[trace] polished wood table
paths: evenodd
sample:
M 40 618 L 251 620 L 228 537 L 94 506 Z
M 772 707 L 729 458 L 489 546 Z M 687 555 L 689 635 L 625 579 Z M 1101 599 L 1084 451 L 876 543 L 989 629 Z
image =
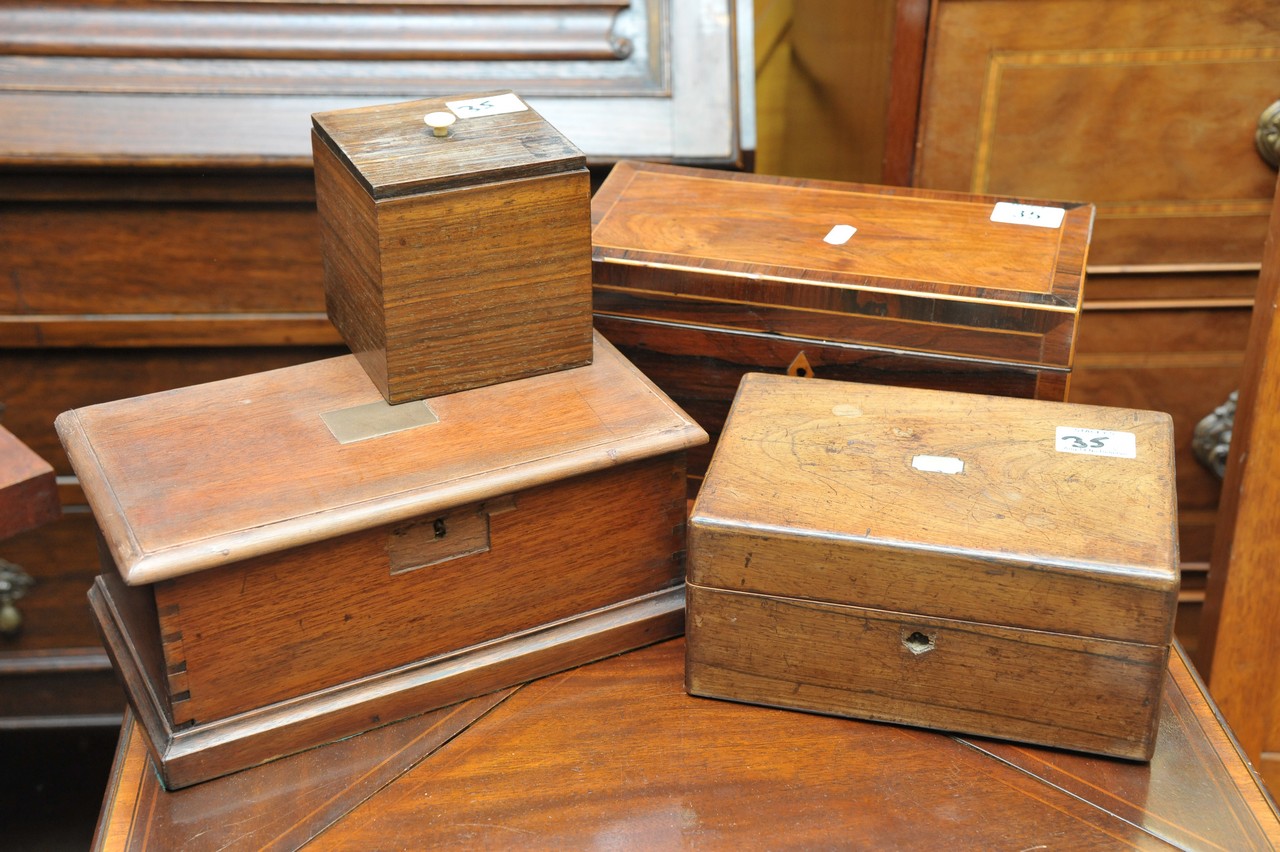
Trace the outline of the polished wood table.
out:
M 665 848 L 1090 849 L 1272 849 L 1280 842 L 1278 813 L 1179 652 L 1171 661 L 1155 758 L 1148 764 L 690 697 L 683 686 L 684 640 L 673 640 L 371 731 L 367 734 L 171 793 L 160 788 L 138 727 L 127 717 L 94 845 L 97 849 L 206 849 Z

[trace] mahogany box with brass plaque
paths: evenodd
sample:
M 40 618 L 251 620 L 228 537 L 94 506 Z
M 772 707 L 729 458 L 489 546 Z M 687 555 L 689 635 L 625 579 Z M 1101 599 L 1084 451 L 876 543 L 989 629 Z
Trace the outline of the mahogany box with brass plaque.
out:
M 1178 588 L 1176 517 L 1171 419 L 1164 413 L 754 374 L 745 377 L 689 521 L 687 688 L 697 695 L 913 725 L 1137 759 L 1151 757 Z
M 405 402 L 587 364 L 592 356 L 590 293 L 590 180 L 583 153 L 512 92 L 496 92 L 325 112 L 312 116 L 317 205 L 321 222 L 326 308 L 333 323 L 390 403 Z
M 1054 400 L 1066 398 L 1094 207 L 1087 205 L 744 174 L 631 162 L 618 162 L 592 200 L 594 307 L 596 326 L 712 434 L 714 443 L 742 375 L 749 370 Z M 702 472 L 711 447 L 691 460 L 691 470 Z
M 597 337 L 592 365 L 399 405 L 388 405 L 351 356 L 68 411 L 56 424 L 103 534 L 106 559 L 90 596 L 96 619 L 168 787 L 185 786 L 521 681 L 682 632 L 686 449 L 707 436 L 603 339 Z

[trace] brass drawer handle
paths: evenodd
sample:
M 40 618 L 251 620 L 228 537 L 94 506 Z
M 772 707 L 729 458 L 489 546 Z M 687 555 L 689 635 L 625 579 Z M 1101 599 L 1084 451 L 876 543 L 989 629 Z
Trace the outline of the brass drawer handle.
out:
M 1260 156 L 1273 168 L 1280 168 L 1280 101 L 1276 101 L 1264 110 L 1259 118 L 1255 138 L 1255 143 Z
M 21 630 L 23 617 L 15 602 L 23 597 L 30 587 L 34 585 L 34 580 L 17 565 L 0 558 L 0 636 L 7 638 L 15 638 Z

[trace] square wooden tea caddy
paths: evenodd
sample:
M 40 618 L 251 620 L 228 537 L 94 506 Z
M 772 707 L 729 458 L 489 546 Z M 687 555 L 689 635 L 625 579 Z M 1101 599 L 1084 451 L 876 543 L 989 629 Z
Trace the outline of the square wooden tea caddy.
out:
M 327 314 L 389 403 L 399 403 L 584 365 L 592 358 L 590 270 L 590 179 L 583 153 L 513 92 L 500 91 L 315 113 L 312 132 Z M 436 114 L 454 118 L 445 135 L 437 136 L 423 120 Z

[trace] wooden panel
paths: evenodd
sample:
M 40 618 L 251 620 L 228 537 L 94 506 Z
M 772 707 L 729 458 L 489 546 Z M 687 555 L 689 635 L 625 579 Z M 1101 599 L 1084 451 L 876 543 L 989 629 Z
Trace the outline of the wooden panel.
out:
M 53 471 L 48 464 L 5 429 L 0 426 L 0 541 L 56 519 L 59 515 L 59 506 Z
M 392 403 L 419 399 L 585 365 L 592 360 L 590 264 L 589 179 L 585 168 L 575 172 L 455 190 L 430 199 L 400 198 L 379 203 L 377 213 L 380 232 L 383 306 L 387 331 L 388 398 Z
M 665 265 L 671 289 L 682 290 L 714 286 L 693 277 L 702 270 L 727 277 L 745 293 L 778 289 L 783 294 L 753 299 L 818 307 L 831 290 L 865 291 L 883 296 L 912 295 L 934 299 L 1005 304 L 1071 312 L 1078 303 L 1092 214 L 1088 205 L 1064 204 L 1060 228 L 992 222 L 993 204 L 1018 198 L 902 190 L 836 182 L 812 181 L 627 162 L 618 164 L 592 200 L 593 254 L 598 279 L 602 266 L 625 266 L 643 289 L 647 267 Z M 855 228 L 844 243 L 827 243 L 824 238 L 840 223 Z M 674 207 L 668 203 L 673 196 L 682 200 Z
M 1140 645 L 930 618 L 920 615 L 707 588 L 690 583 L 687 592 L 687 641 L 686 684 L 694 695 L 976 734 L 1137 759 L 1149 759 L 1154 748 L 1159 697 L 1168 656 L 1168 645 Z
M 1259 0 L 1196 3 L 1177 0 L 1070 0 L 1037 3 L 1035 15 L 1013 13 L 1011 0 L 938 1 L 931 22 L 915 181 L 922 186 L 979 192 L 1016 192 L 1093 201 L 1098 207 L 1098 222 L 1090 262 L 1095 265 L 1252 262 L 1257 259 L 1267 220 L 1275 174 L 1254 151 L 1253 134 L 1259 113 L 1275 99 L 1274 81 L 1280 72 L 1280 9 Z
M 0 206 L 0 308 L 5 320 L 38 315 L 289 314 L 324 311 L 318 222 L 311 203 L 138 203 L 116 202 L 84 203 L 72 201 L 7 203 Z
M 5 47 L 0 46 L 0 165 L 307 166 L 311 158 L 306 132 L 312 113 L 412 99 L 426 93 L 516 88 L 595 161 L 634 156 L 736 165 L 742 156 L 735 52 L 741 2 L 726 0 L 694 4 L 655 0 L 579 4 L 572 9 L 533 1 L 492 5 L 417 3 L 397 4 L 244 4 L 234 9 L 204 3 L 156 4 L 100 3 L 94 10 L 55 2 L 6 10 Z
M 761 375 L 745 378 L 690 520 L 690 583 L 1016 626 L 1151 644 L 1168 642 L 1177 585 L 1171 433 L 1167 414 Z M 1118 447 L 1108 456 L 1076 453 L 1063 430 L 1092 430 Z M 946 458 L 961 468 L 947 472 L 923 470 L 916 459 Z M 758 541 L 723 551 L 713 541 L 736 535 Z M 1133 437 L 1131 452 L 1120 451 L 1118 431 Z M 943 599 L 933 594 L 940 585 L 951 590 Z M 828 565 L 829 573 L 809 570 L 811 565 Z M 987 566 L 981 573 L 971 568 L 975 560 Z M 699 548 L 704 533 L 713 540 Z
M 1280 670 L 1274 662 L 1280 657 L 1280 588 L 1274 569 L 1280 557 L 1280 523 L 1275 509 L 1280 500 L 1280 456 L 1276 455 L 1280 431 L 1280 325 L 1275 314 L 1280 293 L 1280 191 L 1278 187 L 1263 256 L 1262 267 L 1224 480 L 1222 505 L 1215 538 L 1206 593 L 1201 659 L 1212 689 L 1246 754 L 1258 762 L 1268 753 L 1268 772 L 1278 781 L 1276 753 L 1280 751 Z
M 0 679 L 5 686 L 0 692 L 0 731 L 82 727 L 112 727 L 119 724 L 126 705 L 125 695 L 106 655 L 100 648 L 68 646 L 54 650 L 13 653 L 0 651 Z
M 207 722 L 552 622 L 676 584 L 681 579 L 685 497 L 683 464 L 668 456 L 517 494 L 511 510 L 489 516 L 491 548 L 405 573 L 391 573 L 386 551 L 390 526 L 181 578 L 155 588 L 165 636 L 181 636 L 180 648 L 167 650 L 169 671 L 182 671 L 188 698 L 174 707 L 175 722 Z M 271 654 L 245 654 L 249 647 L 271 647 Z
M 470 726 L 509 694 L 499 692 L 449 708 L 431 711 L 397 725 L 381 727 L 362 738 L 352 738 L 327 746 L 324 766 L 305 766 L 306 757 L 276 762 L 252 773 L 240 773 L 170 793 L 159 787 L 140 728 L 131 714 L 126 718 L 112 775 L 114 789 L 109 790 L 93 847 L 100 849 L 180 848 L 194 850 L 229 849 L 246 840 L 263 849 L 298 848 L 326 828 L 330 822 L 360 804 Z M 216 839 L 192 827 L 214 813 L 225 813 L 230 802 L 262 802 L 252 816 L 219 823 Z M 301 817 L 298 805 L 310 812 Z
M 834 837 L 855 837 L 879 848 L 933 848 L 940 840 L 965 848 L 1026 848 L 1042 845 L 1087 850 L 1182 848 L 1265 849 L 1280 843 L 1280 820 L 1180 656 L 1171 657 L 1155 754 L 1146 764 L 846 720 L 691 698 L 682 689 L 685 644 L 677 640 L 538 681 L 494 702 L 464 704 L 447 722 L 435 713 L 172 794 L 160 789 L 137 726 L 127 724 L 96 839 L 98 850 L 296 848 L 308 844 L 363 849 L 399 842 L 431 848 L 522 845 L 543 848 L 583 848 L 608 843 L 629 848 L 783 846 L 828 847 Z
M 1061 401 L 1066 397 L 1069 372 L 905 352 L 896 349 L 834 343 L 777 334 L 756 333 L 684 323 L 660 322 L 596 313 L 595 327 L 617 345 L 621 352 L 712 436 L 710 444 L 689 451 L 689 473 L 699 479 L 705 471 L 741 380 L 746 373 L 758 372 Z
M 1196 460 L 1191 448 L 1194 426 L 1238 386 L 1244 357 L 1242 347 L 1251 318 L 1248 306 L 1214 307 L 1210 300 L 1204 308 L 1180 299 L 1161 309 L 1158 303 L 1130 303 L 1118 310 L 1084 309 L 1068 400 L 1084 404 L 1143 408 L 1168 412 L 1174 418 L 1180 537 L 1184 561 L 1207 562 L 1221 484 L 1213 474 Z
M 16 638 L 0 640 L 0 652 L 20 652 L 66 648 L 98 648 L 100 640 L 90 615 L 87 594 L 99 569 L 94 519 L 84 506 L 72 506 L 53 524 L 0 542 L 0 556 L 21 566 L 36 582 L 16 605 L 23 615 L 23 629 Z
M 177 348 L 87 350 L 83 349 L 0 349 L 0 399 L 7 403 L 6 426 L 52 465 L 59 476 L 74 473 L 53 428 L 54 417 L 64 411 L 89 405 L 326 358 L 343 352 L 339 347 L 278 347 L 209 348 L 197 350 L 200 357 L 193 357 L 193 350 Z
M 592 366 L 435 398 L 429 404 L 439 422 L 343 445 L 334 439 L 321 415 L 372 403 L 387 407 L 352 357 L 347 357 L 69 411 L 57 422 L 118 567 L 131 584 L 147 583 L 500 496 L 624 462 L 678 451 L 705 442 L 705 434 L 599 336 Z M 308 459 L 308 476 L 299 478 L 293 462 Z M 230 408 L 237 412 L 234 421 L 221 416 Z

